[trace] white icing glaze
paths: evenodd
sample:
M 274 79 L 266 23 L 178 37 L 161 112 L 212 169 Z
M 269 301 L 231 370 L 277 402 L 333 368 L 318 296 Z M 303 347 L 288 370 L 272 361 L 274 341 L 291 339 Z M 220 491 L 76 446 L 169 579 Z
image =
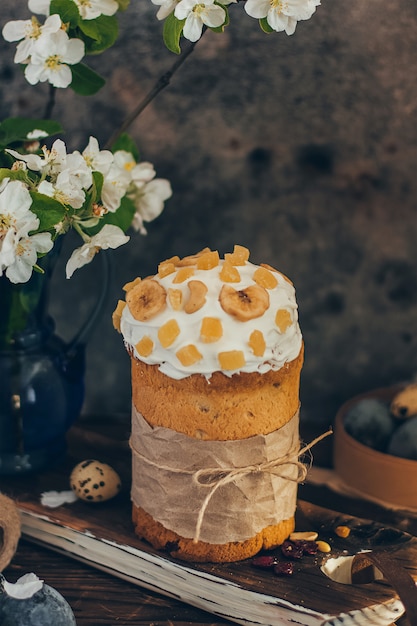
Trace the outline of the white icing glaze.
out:
M 219 266 L 209 270 L 200 270 L 195 267 L 193 276 L 182 283 L 173 283 L 176 272 L 162 278 L 157 275 L 153 278 L 166 289 L 180 289 L 183 294 L 183 301 L 187 301 L 189 294 L 187 283 L 191 280 L 200 280 L 208 287 L 205 304 L 196 312 L 189 314 L 183 310 L 175 311 L 167 298 L 167 307 L 147 322 L 140 322 L 133 317 L 128 306 L 124 307 L 121 317 L 120 329 L 127 347 L 133 349 L 133 353 L 136 358 L 148 364 L 158 364 L 161 372 L 174 379 L 181 379 L 196 373 L 204 375 L 209 379 L 214 372 L 221 371 L 228 376 L 242 372 L 251 373 L 255 372 L 264 373 L 270 370 L 277 370 L 298 356 L 302 346 L 302 337 L 298 322 L 298 312 L 294 287 L 283 275 L 276 271 L 272 272 L 278 282 L 276 287 L 268 290 L 270 306 L 261 317 L 242 322 L 227 314 L 222 308 L 219 301 L 219 294 L 224 283 L 240 291 L 255 283 L 253 275 L 258 266 L 247 261 L 245 265 L 237 267 L 241 280 L 237 283 L 225 283 L 220 279 L 219 273 L 224 262 L 221 258 Z M 206 316 L 220 319 L 223 329 L 223 336 L 217 341 L 210 343 L 203 342 L 200 337 L 201 322 Z M 241 369 L 226 371 L 219 366 L 218 353 L 239 350 L 243 352 L 245 359 L 245 364 Z M 158 339 L 158 329 L 172 318 L 176 320 L 180 329 L 179 335 L 168 348 L 163 348 Z M 204 357 L 192 366 L 183 366 L 175 354 L 179 349 L 192 343 Z M 262 331 L 266 344 L 266 348 L 263 357 L 255 356 L 248 343 L 251 333 L 255 330 Z M 285 309 L 291 314 L 292 324 L 282 333 L 275 323 L 276 312 L 281 309 Z M 135 347 L 144 336 L 150 337 L 154 345 L 152 353 L 147 357 L 140 356 Z

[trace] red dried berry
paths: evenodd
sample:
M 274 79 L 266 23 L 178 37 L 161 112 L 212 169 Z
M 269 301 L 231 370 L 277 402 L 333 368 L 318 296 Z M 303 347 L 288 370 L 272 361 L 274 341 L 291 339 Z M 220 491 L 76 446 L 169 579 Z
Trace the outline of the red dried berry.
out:
M 283 555 L 287 558 L 292 559 L 301 559 L 304 553 L 303 547 L 294 543 L 294 542 L 287 540 L 281 546 L 281 551 Z
M 293 542 L 297 547 L 301 547 L 303 551 L 304 554 L 309 555 L 313 555 L 317 554 L 318 550 L 318 546 L 316 542 L 317 541 L 307 540 L 294 540 Z
M 277 561 L 276 557 L 268 555 L 264 555 L 266 556 L 260 556 L 256 557 L 252 560 L 251 564 L 255 567 L 263 569 L 269 569 L 273 568 Z
M 286 562 L 279 562 L 274 565 L 274 571 L 275 575 L 282 576 L 289 576 L 293 574 L 294 572 L 294 568 L 293 563 L 289 561 L 284 561 Z

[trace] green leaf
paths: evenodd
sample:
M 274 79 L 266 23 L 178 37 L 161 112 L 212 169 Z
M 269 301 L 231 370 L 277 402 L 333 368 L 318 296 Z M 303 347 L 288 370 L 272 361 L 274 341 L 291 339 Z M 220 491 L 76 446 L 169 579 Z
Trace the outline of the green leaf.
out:
M 118 36 L 119 31 L 117 19 L 113 16 L 106 16 L 102 15 L 93 20 L 79 20 L 79 28 L 86 37 L 85 41 L 86 51 L 87 54 L 98 54 L 112 46 L 115 42 Z
M 40 130 L 48 134 L 47 136 L 53 135 L 64 132 L 62 126 L 57 122 L 50 120 L 36 120 L 24 118 L 8 118 L 0 123 L 0 150 L 1 150 L 15 143 L 28 141 L 27 136 L 30 133 L 35 130 Z
M 173 12 L 165 19 L 163 30 L 163 39 L 166 46 L 170 51 L 176 54 L 181 54 L 181 49 L 179 43 L 185 21 L 186 20 L 180 20 L 175 17 Z
M 73 76 L 70 86 L 74 91 L 80 95 L 93 95 L 99 91 L 105 84 L 105 79 L 103 78 L 86 65 L 80 63 L 71 66 L 72 78 Z
M 25 182 L 27 179 L 27 175 L 25 171 L 21 170 L 12 170 L 5 168 L 0 168 L 0 182 L 6 178 L 8 178 L 12 180 L 21 180 Z
M 124 133 L 116 140 L 112 147 L 112 152 L 114 153 L 119 150 L 122 150 L 131 153 L 136 161 L 137 163 L 140 157 L 138 148 L 132 138 L 128 134 Z
M 94 191 L 94 195 L 93 202 L 96 202 L 101 196 L 102 189 L 104 180 L 104 177 L 102 173 L 95 170 L 92 174 L 93 179 Z
M 262 18 L 259 20 L 259 24 L 264 33 L 269 34 L 275 31 L 271 28 L 271 27 L 267 21 L 267 20 L 266 16 L 265 18 Z
M 219 5 L 224 9 L 225 13 L 225 19 L 222 25 L 218 27 L 209 28 L 214 32 L 220 33 L 224 32 L 224 29 L 228 26 L 230 21 L 229 12 L 227 8 L 223 5 L 220 3 L 214 3 Z
M 88 234 L 92 236 L 93 235 L 100 231 L 105 224 L 112 224 L 118 226 L 125 232 L 130 228 L 136 210 L 132 201 L 126 196 L 122 198 L 120 206 L 115 213 L 107 213 L 100 221 L 99 225 L 92 229 L 88 229 Z
M 71 27 L 76 27 L 80 19 L 80 14 L 77 6 L 73 0 L 52 0 L 50 6 L 50 14 L 58 14 L 61 18 L 62 22 L 66 24 L 69 23 Z
M 65 208 L 61 203 L 54 199 L 38 192 L 30 192 L 33 201 L 30 209 L 40 220 L 38 231 L 49 231 L 54 229 L 54 226 L 64 219 L 67 212 Z

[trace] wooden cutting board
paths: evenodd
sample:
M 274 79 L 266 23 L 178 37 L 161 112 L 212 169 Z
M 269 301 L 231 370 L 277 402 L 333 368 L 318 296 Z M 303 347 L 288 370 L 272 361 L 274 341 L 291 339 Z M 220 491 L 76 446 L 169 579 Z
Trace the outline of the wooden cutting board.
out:
M 330 624 L 335 616 L 382 605 L 391 606 L 398 594 L 391 585 L 380 581 L 351 585 L 334 582 L 323 573 L 321 567 L 327 559 L 351 555 L 367 550 L 380 554 L 417 580 L 417 540 L 411 535 L 396 528 L 331 510 L 303 500 L 298 501 L 296 524 L 298 530 L 315 530 L 332 548 L 331 553 L 304 557 L 295 563 L 295 573 L 288 577 L 277 577 L 269 570 L 261 570 L 254 567 L 251 559 L 231 564 L 198 564 L 184 563 L 174 559 L 166 552 L 158 552 L 134 535 L 131 522 L 130 483 L 130 454 L 127 442 L 129 434 L 127 424 L 111 425 L 109 429 L 97 426 L 93 429 L 79 426 L 70 431 L 68 455 L 60 465 L 34 476 L 0 478 L 0 490 L 14 499 L 22 513 L 23 533 L 27 538 L 99 568 L 144 587 L 183 601 L 239 623 L 282 624 L 298 623 L 308 625 Z M 122 492 L 111 501 L 92 505 L 81 500 L 52 509 L 42 506 L 40 499 L 42 492 L 69 490 L 69 476 L 75 464 L 88 458 L 96 458 L 113 466 L 123 478 Z M 350 534 L 345 538 L 338 537 L 334 529 L 340 525 L 349 526 Z

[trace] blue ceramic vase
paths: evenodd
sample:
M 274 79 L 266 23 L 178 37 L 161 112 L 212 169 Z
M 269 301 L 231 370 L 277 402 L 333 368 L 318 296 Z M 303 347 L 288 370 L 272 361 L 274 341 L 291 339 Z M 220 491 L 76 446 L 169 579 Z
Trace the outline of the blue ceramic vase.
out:
M 107 263 L 102 289 L 93 313 L 71 342 L 66 343 L 56 335 L 53 320 L 48 314 L 49 284 L 60 246 L 55 245 L 53 250 L 39 261 L 44 273 L 34 272 L 27 283 L 13 284 L 4 276 L 0 277 L 0 474 L 15 475 L 39 470 L 63 457 L 66 449 L 66 433 L 80 414 L 84 398 L 85 348 L 89 334 L 102 308 L 108 285 L 108 267 Z

